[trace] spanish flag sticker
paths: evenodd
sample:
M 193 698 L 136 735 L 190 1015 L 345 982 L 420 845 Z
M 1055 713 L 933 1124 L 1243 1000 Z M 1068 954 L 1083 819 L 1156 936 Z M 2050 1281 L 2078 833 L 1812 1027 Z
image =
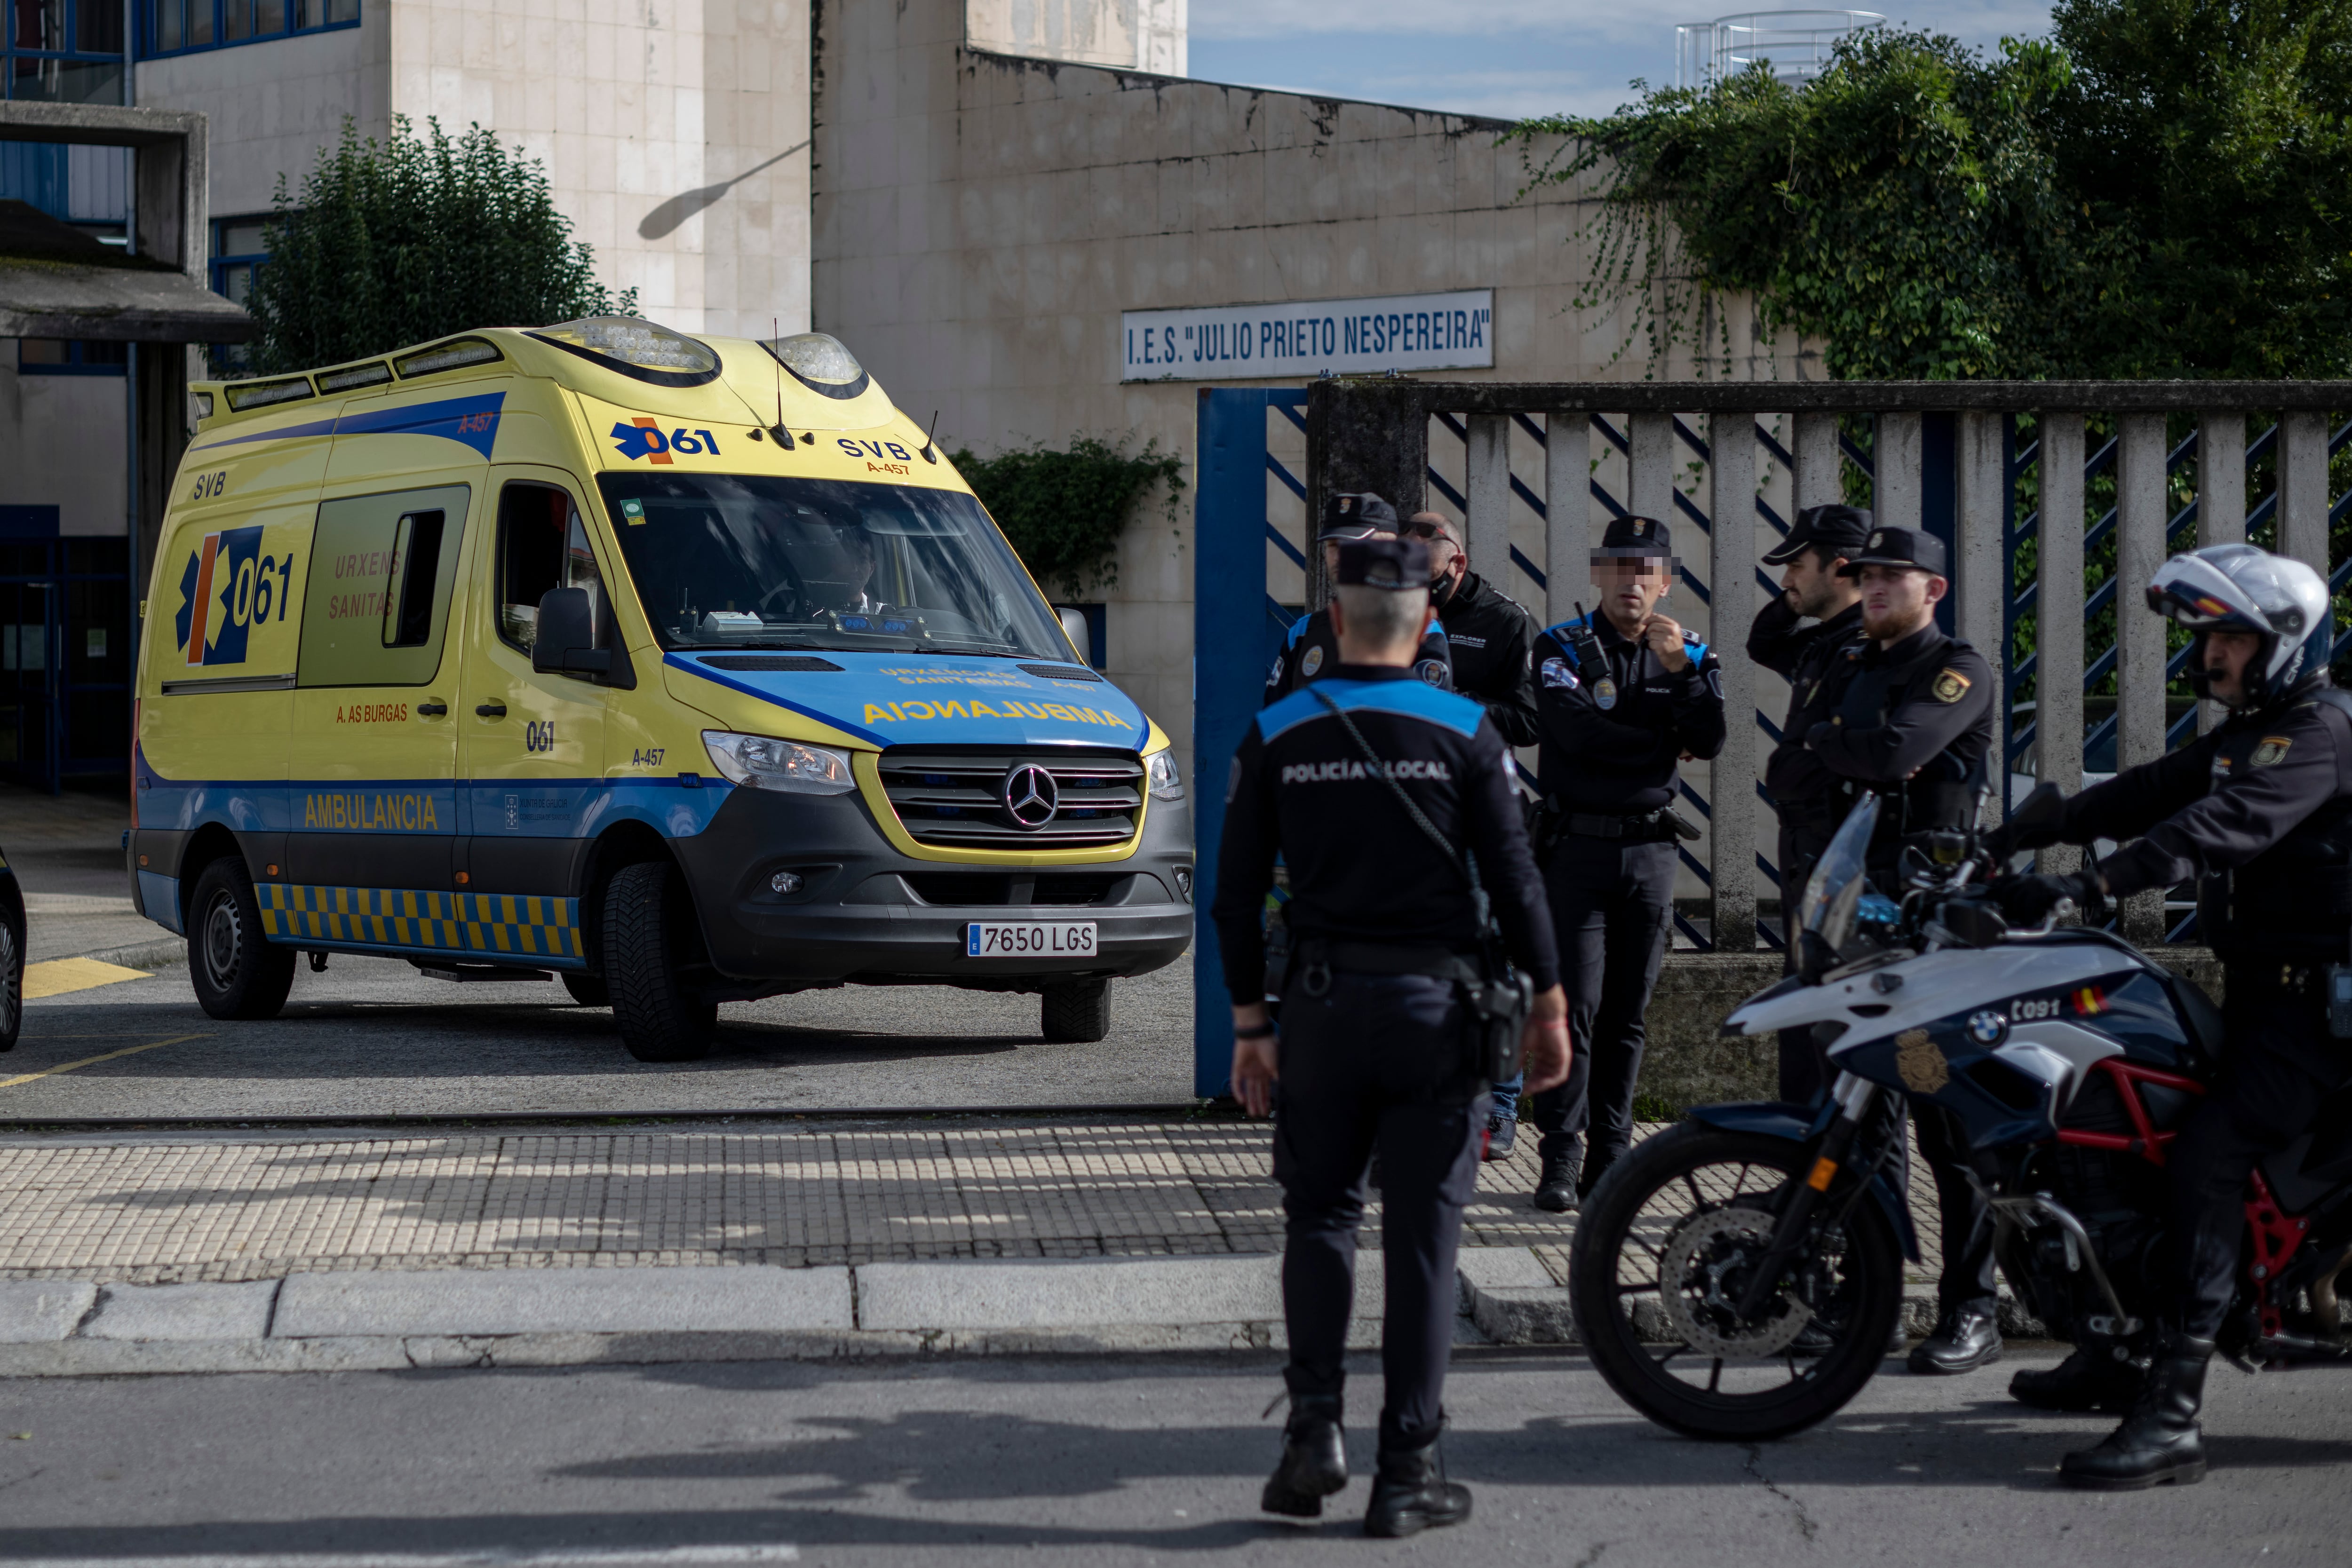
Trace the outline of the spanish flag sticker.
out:
M 2108 1009 L 2108 1004 L 2102 989 L 2095 986 L 2086 986 L 2074 991 L 2072 998 L 2076 1012 L 2080 1015 L 2096 1015 Z

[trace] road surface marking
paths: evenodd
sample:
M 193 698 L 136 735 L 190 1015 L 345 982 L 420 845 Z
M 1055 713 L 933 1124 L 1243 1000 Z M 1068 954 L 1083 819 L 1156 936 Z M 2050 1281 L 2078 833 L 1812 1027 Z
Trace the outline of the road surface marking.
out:
M 498 1548 L 437 1552 L 310 1552 L 189 1554 L 27 1559 L 15 1560 L 10 1568 L 599 1568 L 603 1565 L 652 1564 L 656 1568 L 798 1562 L 797 1548 L 782 1542 L 632 1548 L 609 1547 L 530 1550 Z
M 71 957 L 28 964 L 25 968 L 23 997 L 29 1001 L 139 978 L 151 977 L 150 972 L 85 957 Z
M 16 1086 L 45 1077 L 68 1072 L 81 1068 L 151 1050 L 210 1037 L 209 1033 L 195 1033 L 151 1042 L 54 1066 L 28 1073 L 0 1079 L 0 1089 Z

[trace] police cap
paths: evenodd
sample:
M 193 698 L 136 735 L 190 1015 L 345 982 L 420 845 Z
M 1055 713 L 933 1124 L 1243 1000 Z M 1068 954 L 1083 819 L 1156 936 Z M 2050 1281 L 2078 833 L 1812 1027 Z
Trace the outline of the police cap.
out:
M 1373 493 L 1335 493 L 1326 498 L 1318 540 L 1339 540 L 1364 539 L 1378 534 L 1394 535 L 1400 530 L 1396 510 L 1387 500 Z
M 1596 553 L 1605 556 L 1643 557 L 1666 557 L 1672 554 L 1668 526 L 1656 519 L 1637 516 L 1625 516 L 1612 519 L 1607 527 L 1601 549 Z
M 1811 507 L 1799 511 L 1785 539 L 1762 558 L 1766 565 L 1783 565 L 1808 549 L 1819 549 L 1829 558 L 1852 558 L 1858 553 L 1874 524 L 1871 511 L 1840 504 Z
M 1391 591 L 1428 590 L 1431 570 L 1428 548 L 1419 540 L 1385 535 L 1342 542 L 1339 550 L 1336 582 L 1341 586 L 1357 585 Z
M 1937 576 L 1948 576 L 1948 557 L 1943 541 L 1925 530 L 1894 526 L 1873 526 L 1864 538 L 1860 554 L 1850 557 L 1838 571 L 1843 576 L 1858 576 L 1864 566 L 1876 565 L 1920 570 Z

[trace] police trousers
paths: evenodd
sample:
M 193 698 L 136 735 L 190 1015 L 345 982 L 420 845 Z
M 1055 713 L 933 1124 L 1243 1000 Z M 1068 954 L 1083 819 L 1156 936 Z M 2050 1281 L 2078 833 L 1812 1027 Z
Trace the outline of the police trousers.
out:
M 2311 1129 L 2325 1100 L 2352 1079 L 2352 1042 L 2334 1039 L 2327 1031 L 2322 965 L 2303 966 L 2300 983 L 2281 984 L 2276 964 L 2227 966 L 2223 1008 L 2227 1055 L 2212 1093 L 2191 1115 L 2168 1157 L 2176 1325 L 2190 1336 L 2210 1340 L 2222 1326 L 2236 1291 L 2246 1232 L 2246 1182 L 2254 1166 Z
M 1584 1186 L 1631 1146 L 1633 1101 L 1645 1042 L 1644 1017 L 1667 942 L 1676 857 L 1674 841 L 1630 841 L 1566 833 L 1544 869 L 1569 1008 L 1573 1058 L 1567 1082 L 1533 1098 L 1533 1120 L 1543 1134 L 1540 1152 L 1545 1159 L 1591 1140 L 1584 1162 Z
M 1942 1270 L 1938 1283 L 1939 1308 L 1943 1316 L 1969 1307 L 1991 1315 L 1997 1310 L 1998 1291 L 1995 1269 L 1996 1226 L 1990 1205 L 1968 1176 L 1972 1155 L 1959 1121 L 1950 1111 L 1931 1103 L 1914 1103 L 1913 1117 L 1916 1145 L 1934 1179 L 1937 1200 Z
M 1367 1165 L 1376 1148 L 1381 1162 L 1381 1239 L 1386 1297 L 1382 1352 L 1386 1400 L 1379 1426 L 1382 1451 L 1420 1447 L 1436 1436 L 1455 1316 L 1457 1249 L 1464 1208 L 1475 1192 L 1480 1136 L 1487 1112 L 1486 1083 L 1475 1076 L 1470 1018 L 1454 983 L 1426 977 L 1330 972 L 1328 992 L 1311 997 L 1295 970 L 1281 1009 L 1273 1169 L 1284 1195 L 1286 1236 L 1281 1280 L 1291 1359 L 1285 1376 L 1293 1396 L 1339 1396 L 1352 1300 L 1357 1233 L 1365 1206 Z

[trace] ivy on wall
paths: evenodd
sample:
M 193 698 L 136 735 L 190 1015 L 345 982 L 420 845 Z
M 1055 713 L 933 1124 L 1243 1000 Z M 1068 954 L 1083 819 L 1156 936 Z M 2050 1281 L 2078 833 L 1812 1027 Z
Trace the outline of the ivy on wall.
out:
M 998 524 L 1031 573 L 1046 591 L 1082 596 L 1117 581 L 1117 542 L 1132 508 L 1158 486 L 1167 486 L 1167 517 L 1174 522 L 1184 483 L 1181 458 L 1160 451 L 1154 440 L 1130 455 L 1126 443 L 1081 435 L 1065 450 L 1047 449 L 1042 443 L 981 458 L 962 448 L 950 454 L 951 460 Z
M 1659 89 L 1605 118 L 1553 116 L 1516 128 L 1532 184 L 1591 183 L 1599 199 L 1581 308 L 1614 303 L 1629 310 L 1627 344 L 1660 364 L 1677 345 L 1728 356 L 1720 313 L 1700 309 L 1713 296 L 1752 293 L 1764 327 L 1790 327 L 1822 343 L 1830 373 L 1844 378 L 2344 376 L 2352 365 L 2352 0 L 2058 0 L 2049 41 L 2007 42 L 1990 57 L 1933 34 L 1877 27 L 1848 36 L 1820 78 L 1802 89 L 1778 82 L 1762 64 L 1699 90 Z M 1702 320 L 1717 322 L 1715 343 L 1692 340 Z
M 281 174 L 265 238 L 270 260 L 257 271 L 248 307 L 263 330 L 251 356 L 255 370 L 266 374 L 356 359 L 483 326 L 536 326 L 593 315 L 635 313 L 635 290 L 612 295 L 594 277 L 591 247 L 572 238 L 571 224 L 557 211 L 544 168 L 477 124 L 454 140 L 430 119 L 421 137 L 407 118 L 395 116 L 387 140 L 361 139 L 348 116 L 338 145 L 324 151 L 293 193 Z

